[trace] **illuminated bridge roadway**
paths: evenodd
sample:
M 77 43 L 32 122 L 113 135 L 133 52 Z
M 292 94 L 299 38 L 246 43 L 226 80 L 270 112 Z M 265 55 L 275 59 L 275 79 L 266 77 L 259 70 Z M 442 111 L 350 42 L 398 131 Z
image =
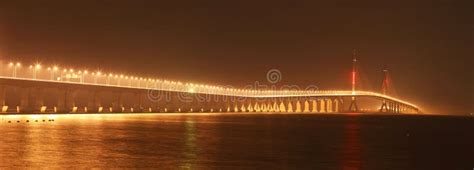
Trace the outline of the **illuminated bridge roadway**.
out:
M 137 113 L 148 112 L 153 113 L 176 112 L 280 112 L 299 113 L 366 112 L 407 113 L 419 113 L 419 108 L 415 105 L 397 98 L 379 93 L 364 91 L 332 91 L 310 90 L 271 90 L 237 89 L 221 86 L 206 85 L 131 76 L 115 74 L 106 74 L 99 72 L 89 72 L 85 70 L 79 71 L 71 69 L 60 69 L 54 66 L 45 68 L 38 64 L 23 68 L 19 63 L 3 64 L 0 70 L 0 103 L 1 113 Z

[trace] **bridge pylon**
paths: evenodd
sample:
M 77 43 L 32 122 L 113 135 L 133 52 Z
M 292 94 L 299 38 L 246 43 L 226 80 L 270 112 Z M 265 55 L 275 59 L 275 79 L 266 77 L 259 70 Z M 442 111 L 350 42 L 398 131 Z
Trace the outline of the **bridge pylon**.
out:
M 355 95 L 356 87 L 356 80 L 357 68 L 356 49 L 353 49 L 353 53 L 352 58 L 353 56 L 352 63 L 353 61 L 352 69 L 352 73 L 351 77 L 352 81 L 351 83 L 352 87 L 352 95 Z M 358 112 L 359 109 L 358 108 L 356 101 L 356 97 L 354 96 L 352 96 L 351 101 L 351 103 L 349 107 L 349 111 L 354 112 Z
M 388 76 L 388 70 L 385 68 L 384 67 L 383 72 L 384 78 L 382 84 L 382 93 L 383 95 L 387 95 L 388 88 L 389 84 L 387 83 L 389 83 Z M 379 111 L 382 112 L 388 112 L 389 110 L 389 108 L 387 106 L 387 102 L 384 98 L 382 101 L 382 103 L 381 107 Z

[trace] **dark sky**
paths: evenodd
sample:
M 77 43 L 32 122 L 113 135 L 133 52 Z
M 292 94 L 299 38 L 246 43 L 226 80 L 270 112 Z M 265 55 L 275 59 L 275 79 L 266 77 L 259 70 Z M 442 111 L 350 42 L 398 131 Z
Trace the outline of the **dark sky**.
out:
M 381 69 L 386 65 L 390 70 L 398 96 L 421 106 L 426 112 L 445 113 L 474 113 L 474 86 L 473 79 L 474 31 L 473 4 L 468 1 L 414 1 L 386 3 L 363 1 L 335 1 L 324 3 L 313 1 L 171 1 L 167 2 L 136 0 L 78 0 L 74 2 L 61 0 L 0 1 L 0 56 L 6 60 L 20 60 L 27 63 L 36 61 L 92 69 L 112 70 L 117 73 L 131 72 L 141 75 L 152 75 L 156 77 L 186 81 L 242 86 L 257 81 L 266 82 L 265 74 L 269 69 L 278 68 L 284 76 L 281 84 L 316 85 L 321 89 L 350 89 L 351 50 L 357 47 L 363 79 L 367 80 L 364 86 L 380 90 L 382 76 Z

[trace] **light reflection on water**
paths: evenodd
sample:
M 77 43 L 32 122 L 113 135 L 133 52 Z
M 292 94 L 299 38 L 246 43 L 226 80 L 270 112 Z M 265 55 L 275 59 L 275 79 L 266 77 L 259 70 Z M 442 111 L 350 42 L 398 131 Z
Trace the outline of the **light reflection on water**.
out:
M 446 162 L 449 167 L 469 167 L 469 157 L 460 156 L 473 154 L 467 148 L 471 148 L 473 118 L 454 117 L 400 116 L 298 114 L 217 114 L 211 113 L 197 114 L 177 113 L 175 114 L 78 114 L 44 115 L 0 115 L 0 131 L 2 135 L 0 142 L 0 168 L 11 168 L 32 167 L 36 168 L 107 167 L 142 168 L 149 167 L 193 169 L 212 168 L 242 168 L 343 169 L 383 169 L 396 167 L 402 169 L 410 169 L 414 167 L 431 167 L 433 161 Z M 440 146 L 450 147 L 440 151 Z M 454 154 L 459 156 L 443 156 Z M 436 164 L 436 168 L 444 166 Z
M 180 168 L 191 169 L 193 168 L 193 160 L 196 160 L 197 153 L 196 152 L 196 140 L 194 122 L 192 119 L 193 118 L 186 118 L 185 123 L 185 131 L 184 135 L 185 135 L 184 139 L 185 141 L 183 154 L 184 160 L 183 159 L 184 164 Z

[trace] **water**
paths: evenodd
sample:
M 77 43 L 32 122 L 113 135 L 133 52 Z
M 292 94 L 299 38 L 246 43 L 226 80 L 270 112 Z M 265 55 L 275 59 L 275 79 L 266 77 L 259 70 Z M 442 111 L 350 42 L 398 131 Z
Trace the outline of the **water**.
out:
M 384 115 L 341 115 L 307 114 L 144 114 L 82 114 L 80 115 L 8 115 L 0 116 L 0 168 L 19 168 L 23 167 L 44 168 L 103 167 L 141 168 L 157 167 L 164 169 L 222 169 L 227 168 L 298 169 L 474 169 L 474 121 L 473 117 Z

